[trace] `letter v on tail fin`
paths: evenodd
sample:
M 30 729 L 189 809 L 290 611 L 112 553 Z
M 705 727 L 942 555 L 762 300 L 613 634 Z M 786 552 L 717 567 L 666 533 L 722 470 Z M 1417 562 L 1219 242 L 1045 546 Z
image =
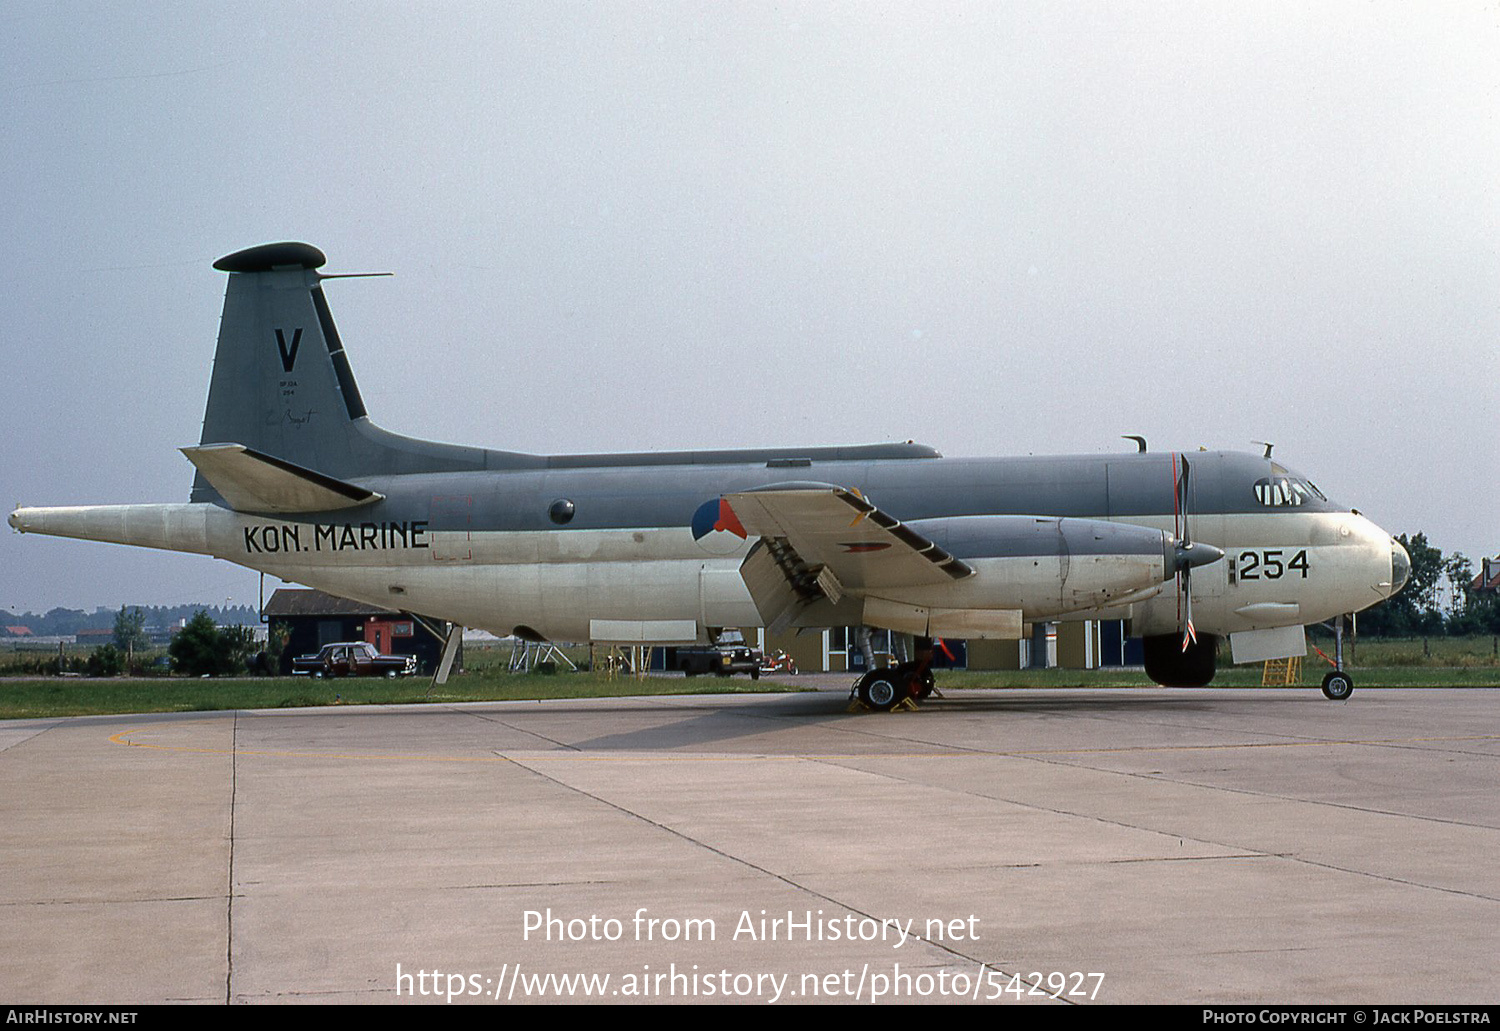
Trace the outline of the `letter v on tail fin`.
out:
M 237 444 L 217 444 L 180 449 L 233 510 L 252 513 L 281 514 L 331 511 L 362 506 L 382 499 L 383 495 L 359 486 L 329 477 Z
M 234 443 L 303 470 L 341 478 L 505 468 L 541 463 L 533 457 L 415 439 L 387 431 L 371 423 L 324 294 L 322 281 L 350 277 L 319 273 L 326 260 L 322 252 L 306 243 L 284 242 L 257 246 L 220 258 L 214 268 L 229 273 L 200 446 Z M 190 496 L 193 501 L 213 502 L 221 495 L 201 467 Z

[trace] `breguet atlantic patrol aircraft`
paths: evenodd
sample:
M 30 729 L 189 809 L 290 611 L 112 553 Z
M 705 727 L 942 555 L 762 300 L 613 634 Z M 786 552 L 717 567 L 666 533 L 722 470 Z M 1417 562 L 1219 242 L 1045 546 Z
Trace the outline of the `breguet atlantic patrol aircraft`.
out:
M 855 690 L 870 707 L 884 709 L 928 693 L 931 638 L 1020 638 L 1028 622 L 1124 618 L 1145 641 L 1146 672 L 1162 685 L 1198 686 L 1213 679 L 1217 638 L 1227 634 L 1236 663 L 1305 653 L 1304 626 L 1367 607 L 1399 591 L 1409 574 L 1408 556 L 1390 535 L 1265 454 L 1138 452 L 1087 456 L 951 459 L 917 443 L 666 453 L 543 456 L 424 441 L 393 434 L 370 422 L 324 295 L 324 254 L 306 243 L 274 243 L 242 250 L 214 263 L 229 279 L 200 444 L 182 449 L 197 471 L 188 503 L 16 509 L 8 520 L 16 530 L 210 555 L 344 597 L 535 640 L 680 643 L 705 640 L 719 628 L 868 626 L 915 635 L 916 660 L 863 676 Z M 1346 698 L 1353 683 L 1340 667 L 1324 681 L 1326 695 Z

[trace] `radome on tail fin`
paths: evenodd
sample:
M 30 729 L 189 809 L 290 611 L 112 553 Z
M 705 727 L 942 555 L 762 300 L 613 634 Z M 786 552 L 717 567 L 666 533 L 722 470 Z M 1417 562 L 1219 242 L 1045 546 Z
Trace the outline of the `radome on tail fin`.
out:
M 327 260 L 321 251 L 306 243 L 284 242 L 253 247 L 219 259 L 213 267 L 229 275 L 200 445 L 233 444 L 337 480 L 412 472 L 464 471 L 525 466 L 530 456 L 420 440 L 391 433 L 371 424 L 323 291 L 320 269 Z M 193 484 L 192 501 L 211 501 L 222 497 L 200 470 Z

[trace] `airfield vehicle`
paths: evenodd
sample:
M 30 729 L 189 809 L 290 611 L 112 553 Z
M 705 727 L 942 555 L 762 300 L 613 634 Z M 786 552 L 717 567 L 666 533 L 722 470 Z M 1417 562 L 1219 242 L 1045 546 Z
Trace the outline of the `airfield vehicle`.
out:
M 711 673 L 722 677 L 740 673 L 749 673 L 753 679 L 759 679 L 763 658 L 760 652 L 747 644 L 739 630 L 726 630 L 721 633 L 714 644 L 703 646 L 679 646 L 670 653 L 669 668 L 678 670 L 689 676 Z
M 413 675 L 417 670 L 416 657 L 381 654 L 371 644 L 364 642 L 340 642 L 324 645 L 318 653 L 298 657 L 293 660 L 292 671 L 293 675 L 311 675 L 315 677 L 381 676 L 390 678 Z

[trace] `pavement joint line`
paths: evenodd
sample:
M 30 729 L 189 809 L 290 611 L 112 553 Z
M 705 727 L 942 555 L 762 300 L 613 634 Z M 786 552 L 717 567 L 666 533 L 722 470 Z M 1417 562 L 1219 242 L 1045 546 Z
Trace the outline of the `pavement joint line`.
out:
M 1095 772 L 1142 779 L 1211 791 L 1219 791 L 1300 804 L 1319 806 L 1408 820 L 1462 827 L 1478 830 L 1495 831 L 1500 829 L 1490 825 L 1356 805 L 1325 799 L 1310 799 L 1289 795 L 1218 784 L 1210 784 L 1158 772 L 1146 773 L 1080 764 L 1060 763 L 1056 759 L 1038 756 L 1035 761 L 1071 766 Z
M 1077 812 L 1031 802 L 994 795 L 961 786 L 945 785 L 946 790 L 987 800 L 1016 806 L 1020 808 L 1067 818 L 1085 820 L 1167 838 L 1177 837 L 1181 843 L 1191 839 L 1198 845 L 1229 849 L 1234 848 L 1244 849 L 1242 845 L 1216 841 L 1139 825 L 1090 813 Z M 890 779 L 900 784 L 930 787 L 900 776 L 893 772 L 864 770 L 831 761 L 827 764 Z M 1273 854 L 1260 850 L 1252 850 L 1249 854 L 1239 858 L 1270 858 Z M 1105 860 L 1097 864 L 1085 863 L 1076 865 L 1106 865 L 1116 860 Z M 1066 766 L 1073 765 L 1050 760 L 1038 760 Z
M 579 752 L 583 751 L 576 747 L 546 736 L 538 732 L 526 728 L 518 727 L 482 712 L 464 709 L 452 708 L 451 711 L 461 715 L 466 715 L 503 726 L 519 733 L 524 733 L 541 739 L 559 747 Z
M 1215 732 L 1216 728 L 1164 718 L 1151 718 L 1149 711 L 1140 719 L 1133 712 L 1129 718 L 1110 713 L 1080 711 L 1064 713 L 1064 718 L 1090 720 L 1133 727 L 1142 726 L 1161 727 L 1177 731 Z M 1310 745 L 1359 743 L 1404 747 L 1425 742 L 1438 742 L 1452 740 L 1494 740 L 1500 735 L 1484 735 L 1462 738 L 1438 738 L 1398 739 L 1390 741 L 1349 742 L 1334 738 L 1309 738 L 1284 732 L 1260 731 L 1265 737 L 1285 737 L 1287 741 L 1259 743 L 1242 747 L 1272 747 L 1278 745 L 1306 744 Z M 838 725 L 828 725 L 823 728 L 834 732 L 883 739 L 888 736 L 872 732 L 870 722 L 861 721 L 858 727 L 849 722 Z M 781 722 L 805 718 L 792 713 L 768 713 L 749 708 L 733 711 L 732 715 L 775 722 Z M 1454 749 L 1456 754 L 1493 757 L 1491 753 Z M 906 736 L 905 740 L 938 746 L 939 743 Z M 652 701 L 670 700 L 667 695 Z M 1229 746 L 1183 746 L 1208 748 Z M 987 750 L 975 748 L 975 752 L 983 753 Z
M 881 919 L 859 908 L 797 882 L 789 877 L 758 865 L 681 831 L 591 792 L 559 780 L 540 770 L 531 769 L 522 762 L 513 760 L 517 766 L 555 785 L 583 796 L 729 861 L 781 882 L 787 886 L 867 919 L 876 920 Z M 920 935 L 911 935 L 915 939 L 957 958 L 1004 976 L 1006 972 L 993 964 L 962 952 L 945 942 L 933 941 Z M 1022 978 L 1017 970 L 1012 977 L 1034 987 L 1043 987 Z M 1069 1005 L 1079 1005 L 1073 1000 L 1054 997 L 1054 1001 L 1059 1001 Z
M 1293 857 L 1294 861 L 1319 868 L 1356 875 L 1422 889 L 1437 891 L 1462 897 L 1500 903 L 1500 897 L 1485 895 L 1477 892 L 1420 883 L 1409 879 L 1357 870 L 1302 857 Z
M 23 746 L 42 737 L 50 731 L 63 724 L 65 718 L 60 718 L 44 726 L 33 729 L 31 733 L 27 733 L 22 737 L 7 744 L 0 744 L 0 753 Z M 0 729 L 8 729 L 4 725 L 0 723 Z
M 1249 749 L 1380 746 L 1398 746 L 1423 743 L 1500 740 L 1500 735 L 1472 735 L 1464 736 L 1380 739 L 1304 740 L 1269 742 L 1228 742 L 1214 744 L 1011 750 L 970 749 L 941 751 L 869 752 L 770 755 L 765 753 L 727 754 L 636 753 L 626 754 L 585 753 L 573 746 L 553 741 L 558 747 L 572 749 L 575 754 L 553 756 L 528 754 L 527 761 L 620 762 L 692 761 L 697 762 L 765 762 L 875 758 L 898 759 L 1020 758 L 1043 759 L 1054 756 L 1162 753 Z M 221 749 L 181 745 L 168 745 L 130 740 L 130 735 L 154 729 L 159 725 L 122 730 L 109 738 L 110 743 L 149 750 L 181 753 L 270 758 L 452 762 L 456 763 L 514 761 L 497 751 L 487 756 L 449 756 L 414 753 L 349 753 L 247 749 Z M 191 725 L 186 720 L 170 726 Z M 502 721 L 493 721 L 514 730 Z M 1487 758 L 1489 753 L 1474 753 Z
M 226 943 L 225 1004 L 229 1004 L 232 998 L 234 927 L 233 923 L 235 823 L 237 795 L 238 737 L 238 710 L 233 717 L 232 731 L 231 782 L 227 868 L 226 909 Z
M 617 884 L 621 882 L 614 880 L 587 879 L 578 880 L 547 882 L 504 882 L 463 885 L 440 885 L 435 888 L 440 891 L 452 891 L 485 890 L 507 888 L 554 887 L 567 887 Z
M 212 895 L 127 898 L 78 898 L 42 899 L 0 901 L 0 908 L 84 905 L 127 905 L 131 904 L 212 901 L 219 901 L 226 898 L 221 893 Z
M 1302 805 L 1325 806 L 1401 819 L 1440 823 L 1482 830 L 1495 830 L 1486 826 L 1392 812 L 1328 801 L 1304 799 L 1219 785 L 1205 785 L 1190 781 L 1181 781 L 1127 771 L 1118 771 L 1088 767 L 1082 767 L 1099 772 L 1177 784 L 1212 791 L 1222 791 Z M 1290 853 L 1263 853 L 1269 858 L 1278 858 L 1314 867 L 1427 890 L 1488 901 L 1500 901 L 1500 899 L 1474 892 L 1418 882 L 1407 879 L 1339 866 Z M 1213 841 L 1206 839 L 1194 839 L 1221 847 L 1233 847 L 1230 843 Z M 1091 818 L 1128 827 L 1135 826 L 1119 821 L 1111 821 L 1095 816 Z M 1134 828 L 1140 830 L 1152 830 L 1149 828 Z
M 1106 713 L 1069 714 L 1070 718 L 1090 719 L 1112 724 L 1121 724 L 1132 727 L 1146 726 L 1163 728 L 1174 731 L 1214 732 L 1216 728 L 1189 722 L 1178 722 L 1165 719 L 1126 719 Z M 1500 739 L 1500 735 L 1474 735 L 1461 737 L 1409 738 L 1352 742 L 1379 746 L 1406 747 L 1418 744 L 1476 740 L 1491 740 Z M 1286 738 L 1285 744 L 1303 744 L 1350 743 L 1337 738 L 1313 737 L 1281 731 L 1267 731 L 1257 732 L 1265 736 Z M 1485 757 L 1500 758 L 1494 753 L 1453 749 L 1458 754 L 1475 755 Z
M 1035 761 L 1162 783 L 1170 783 L 1212 791 L 1223 791 L 1273 799 L 1298 805 L 1329 806 L 1403 819 L 1436 822 L 1485 830 L 1494 829 L 1483 826 L 1389 812 L 1325 801 L 1301 799 L 1216 785 L 1206 785 L 1151 775 L 1086 766 L 1079 767 L 1050 758 L 1039 758 Z M 1213 840 L 1139 825 L 1094 814 L 1071 811 L 998 796 L 957 786 L 944 786 L 947 790 L 1056 815 L 1088 820 L 1151 834 L 1222 848 L 1245 848 L 1240 844 Z M 1487 895 L 1334 865 L 1294 854 L 1252 850 L 1248 855 L 1204 858 L 1258 858 L 1277 859 L 1411 887 L 1488 901 L 1500 901 Z M 885 777 L 903 784 L 933 787 L 883 771 L 857 770 L 876 776 Z M 837 762 L 823 760 L 832 765 L 848 768 Z M 1106 860 L 1102 865 L 1117 861 Z

